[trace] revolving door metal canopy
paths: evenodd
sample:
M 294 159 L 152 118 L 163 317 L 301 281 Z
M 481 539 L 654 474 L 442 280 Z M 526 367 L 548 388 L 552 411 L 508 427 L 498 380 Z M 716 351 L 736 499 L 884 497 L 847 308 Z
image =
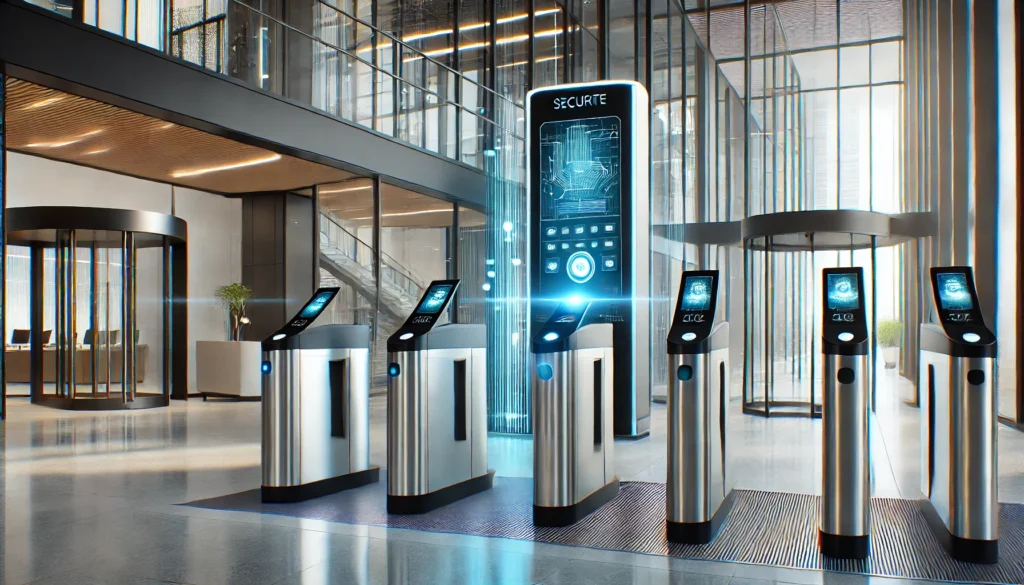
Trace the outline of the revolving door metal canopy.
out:
M 8 245 L 29 248 L 29 291 L 27 340 L 16 329 L 7 349 L 8 383 L 14 366 L 24 361 L 31 402 L 68 410 L 106 410 L 150 408 L 167 405 L 170 398 L 187 399 L 187 248 L 187 224 L 180 218 L 154 212 L 116 209 L 47 206 L 8 208 L 6 223 Z M 140 344 L 138 311 L 140 251 L 150 258 L 143 258 L 146 275 L 159 277 L 159 293 L 146 292 L 145 306 L 159 309 L 159 326 L 146 331 L 156 351 L 150 352 L 148 343 Z M 150 360 L 158 365 L 141 389 L 139 384 Z M 151 274 L 151 267 L 161 266 L 159 274 Z M 82 287 L 82 279 L 89 285 L 86 295 Z
M 784 212 L 756 215 L 737 221 L 655 225 L 655 234 L 672 241 L 704 247 L 743 247 L 742 267 L 725 267 L 726 271 L 742 268 L 742 313 L 729 319 L 743 330 L 742 348 L 738 343 L 731 348 L 734 356 L 742 356 L 742 400 L 744 413 L 762 416 L 821 416 L 821 396 L 815 389 L 815 378 L 821 376 L 819 361 L 820 340 L 815 337 L 815 322 L 820 300 L 813 297 L 814 274 L 824 267 L 815 265 L 815 252 L 843 252 L 842 263 L 852 264 L 854 251 L 870 252 L 871 275 L 875 274 L 875 250 L 934 235 L 935 217 L 931 212 L 894 214 L 857 210 L 841 209 Z M 870 330 L 874 339 L 877 290 L 870 290 Z M 866 287 L 872 289 L 876 286 L 873 277 Z M 872 381 L 871 394 L 873 407 L 874 385 Z M 870 379 L 874 380 L 874 361 Z

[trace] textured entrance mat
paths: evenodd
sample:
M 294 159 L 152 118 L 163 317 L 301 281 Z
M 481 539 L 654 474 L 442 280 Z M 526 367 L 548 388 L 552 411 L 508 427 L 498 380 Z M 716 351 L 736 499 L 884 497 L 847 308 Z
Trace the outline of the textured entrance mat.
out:
M 184 504 L 193 507 L 266 513 L 336 522 L 518 539 L 557 544 L 700 559 L 922 579 L 1008 583 L 1024 583 L 1024 505 L 1004 503 L 1001 507 L 1000 564 L 988 566 L 963 563 L 951 559 L 930 531 L 914 500 L 872 498 L 872 555 L 867 561 L 841 561 L 822 557 L 817 547 L 818 496 L 755 491 L 738 491 L 735 505 L 715 543 L 703 546 L 669 544 L 664 540 L 665 486 L 657 483 L 624 482 L 619 497 L 577 524 L 562 528 L 535 528 L 532 524 L 532 479 L 496 477 L 494 488 L 426 514 L 413 516 L 386 515 L 386 480 L 383 472 L 379 483 L 305 502 L 293 504 L 261 504 L 258 489 Z

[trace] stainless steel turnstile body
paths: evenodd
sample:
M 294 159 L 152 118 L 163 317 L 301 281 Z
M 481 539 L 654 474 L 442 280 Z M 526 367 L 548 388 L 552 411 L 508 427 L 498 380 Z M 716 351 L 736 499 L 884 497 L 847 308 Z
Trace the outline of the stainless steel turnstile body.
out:
M 371 466 L 369 459 L 369 359 L 370 331 L 368 326 L 352 325 L 329 325 L 310 329 L 281 342 L 280 348 L 264 352 L 262 402 L 262 499 L 268 502 L 299 501 L 376 481 L 380 470 Z
M 726 463 L 727 407 L 729 380 L 729 323 L 722 323 L 716 326 L 701 353 L 668 354 L 668 464 L 666 488 L 666 534 L 669 541 L 696 544 L 708 543 L 714 538 L 731 507 L 732 498 L 725 502 L 731 491 Z
M 490 487 L 494 472 L 487 469 L 486 330 L 483 325 L 449 324 L 437 327 L 415 339 L 415 351 L 388 352 L 389 369 L 388 386 L 388 512 L 393 513 L 422 513 Z
M 829 535 L 863 539 L 865 556 L 870 529 L 869 503 L 870 499 L 870 480 L 868 424 L 868 371 L 866 355 L 823 355 L 822 431 L 823 453 L 820 531 Z
M 922 456 L 922 509 L 933 529 L 955 559 L 968 562 L 998 563 L 999 513 L 997 455 L 997 406 L 994 382 L 994 357 L 956 357 L 954 345 L 937 325 L 923 324 L 921 328 L 921 342 L 919 383 Z
M 618 493 L 619 483 L 614 471 L 613 374 L 612 324 L 592 324 L 580 328 L 567 341 L 568 350 L 551 353 L 532 354 L 531 381 L 534 436 L 534 523 L 539 526 L 562 526 L 574 523 L 611 499 Z

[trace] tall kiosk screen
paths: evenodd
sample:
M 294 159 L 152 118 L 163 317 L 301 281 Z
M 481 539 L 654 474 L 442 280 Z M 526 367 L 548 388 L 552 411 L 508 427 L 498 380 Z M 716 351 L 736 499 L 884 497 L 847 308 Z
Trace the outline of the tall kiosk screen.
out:
M 713 288 L 714 288 L 714 277 L 710 276 L 685 276 L 679 302 L 679 311 L 706 311 L 711 308 Z

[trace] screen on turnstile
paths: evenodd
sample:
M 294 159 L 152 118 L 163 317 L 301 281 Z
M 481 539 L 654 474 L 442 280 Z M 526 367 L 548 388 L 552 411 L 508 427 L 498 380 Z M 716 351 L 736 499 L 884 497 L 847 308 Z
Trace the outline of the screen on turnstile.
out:
M 715 269 L 708 271 L 687 271 L 682 274 L 677 301 L 677 310 L 673 317 L 668 337 L 670 352 L 674 346 L 698 344 L 710 337 L 714 323 L 717 297 L 718 278 L 719 274 Z
M 269 342 L 278 341 L 295 335 L 301 332 L 320 316 L 337 294 L 340 289 L 339 287 L 324 287 L 317 290 L 310 299 L 288 323 L 269 338 Z
M 967 274 L 959 272 L 941 272 L 936 275 L 937 284 L 936 288 L 940 303 L 940 308 L 944 311 L 969 311 L 974 308 L 971 292 L 971 288 L 967 280 Z
M 679 311 L 707 311 L 710 307 L 712 298 L 713 276 L 685 276 L 681 296 L 680 294 Z
M 979 304 L 971 267 L 934 267 L 930 269 L 935 302 L 940 322 L 947 336 L 954 341 L 983 345 L 995 342 L 995 336 L 986 326 Z
M 842 345 L 864 343 L 868 338 L 863 281 L 863 270 L 859 267 L 843 267 L 823 269 L 824 302 L 823 321 L 823 338 L 827 343 Z
M 857 273 L 832 273 L 826 275 L 827 279 L 828 308 L 834 311 L 852 311 L 860 308 L 860 295 L 858 277 Z
M 435 284 L 429 288 L 415 312 L 421 315 L 431 315 L 440 313 L 448 301 L 454 287 L 452 284 Z

